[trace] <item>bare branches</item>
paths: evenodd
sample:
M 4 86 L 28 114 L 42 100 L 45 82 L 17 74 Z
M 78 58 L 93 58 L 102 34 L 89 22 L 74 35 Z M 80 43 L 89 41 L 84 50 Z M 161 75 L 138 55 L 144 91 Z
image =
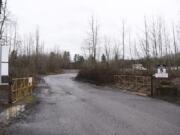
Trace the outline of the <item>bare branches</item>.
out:
M 3 5 L 1 0 L 1 8 L 0 21 L 0 40 L 2 40 L 4 29 L 3 30 L 6 20 L 7 22 L 7 0 L 5 0 L 4 4 Z
M 2 0 L 0 0 L 0 13 L 1 15 L 2 4 Z
M 120 56 L 120 49 L 119 51 L 120 47 L 120 43 L 116 40 L 114 40 L 114 49 L 113 47 L 114 59 L 116 61 L 118 61 Z
M 123 61 L 125 58 L 125 21 L 123 19 L 122 24 L 122 39 L 123 53 Z
M 145 17 L 144 22 L 144 26 L 145 32 L 144 30 L 145 38 L 145 52 L 146 58 L 149 58 L 150 57 L 149 50 L 150 52 L 149 47 L 149 32 L 147 24 L 147 21 Z
M 99 26 L 97 22 L 92 15 L 90 22 L 89 23 L 89 30 L 88 37 L 85 41 L 86 47 L 87 45 L 86 49 L 88 52 L 89 58 L 92 57 L 92 61 L 95 62 L 96 62 L 97 58 L 98 49 L 99 39 Z
M 104 37 L 104 48 L 106 60 L 108 63 L 110 61 L 111 49 L 111 43 L 110 45 L 111 42 L 109 38 L 108 37 Z

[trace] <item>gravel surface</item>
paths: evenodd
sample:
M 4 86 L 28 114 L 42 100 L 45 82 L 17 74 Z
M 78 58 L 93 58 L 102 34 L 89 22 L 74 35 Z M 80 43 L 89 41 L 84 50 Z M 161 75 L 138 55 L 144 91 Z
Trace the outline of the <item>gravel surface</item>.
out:
M 74 81 L 73 78 L 77 75 L 74 73 L 70 74 L 54 75 L 44 77 L 45 82 L 44 86 L 40 84 L 42 88 L 38 93 L 38 98 L 40 102 L 34 107 L 32 112 L 24 119 L 19 121 L 8 128 L 8 134 L 11 135 L 180 135 L 180 106 L 147 97 L 143 97 L 121 92 L 119 90 L 107 87 L 103 87 L 97 86 L 91 84 Z

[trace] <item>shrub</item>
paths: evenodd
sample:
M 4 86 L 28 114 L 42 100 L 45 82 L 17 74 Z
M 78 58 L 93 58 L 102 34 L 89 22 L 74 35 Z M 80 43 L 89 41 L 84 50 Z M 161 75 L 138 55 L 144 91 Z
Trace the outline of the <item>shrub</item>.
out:
M 114 82 L 114 77 L 113 77 L 115 73 L 116 75 L 117 71 L 114 70 L 106 66 L 107 67 L 103 66 L 99 66 L 101 65 L 90 68 L 85 68 L 80 70 L 76 78 L 76 79 L 81 80 L 92 82 L 96 84 L 110 84 Z

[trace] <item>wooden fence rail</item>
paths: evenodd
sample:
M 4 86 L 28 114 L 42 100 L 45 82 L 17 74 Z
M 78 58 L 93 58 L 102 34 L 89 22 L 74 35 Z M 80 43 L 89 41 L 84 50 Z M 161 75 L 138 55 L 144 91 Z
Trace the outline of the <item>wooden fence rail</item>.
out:
M 10 103 L 14 103 L 23 98 L 26 96 L 27 96 L 32 94 L 33 82 L 33 78 L 31 77 L 27 78 L 20 78 L 12 79 L 12 81 L 10 85 L 10 90 L 9 101 Z
M 143 93 L 147 95 L 151 95 L 152 97 L 153 93 L 152 78 L 151 76 L 143 76 L 127 75 L 114 75 L 114 80 L 115 78 L 116 85 L 122 89 L 130 90 L 134 92 L 136 92 Z

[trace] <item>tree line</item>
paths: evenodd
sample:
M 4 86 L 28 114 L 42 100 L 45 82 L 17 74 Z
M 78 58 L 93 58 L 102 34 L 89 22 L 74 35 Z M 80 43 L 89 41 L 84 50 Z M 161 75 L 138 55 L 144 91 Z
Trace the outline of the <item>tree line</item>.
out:
M 97 20 L 92 16 L 89 22 L 88 34 L 86 39 L 84 40 L 84 44 L 82 48 L 83 55 L 77 54 L 74 55 L 74 58 L 71 57 L 70 52 L 66 51 L 62 51 L 57 48 L 51 51 L 47 51 L 45 44 L 41 38 L 39 29 L 37 28 L 34 32 L 24 36 L 20 36 L 18 32 L 18 25 L 16 20 L 14 20 L 7 8 L 7 0 L 4 0 L 2 6 L 0 17 L 0 41 L 1 45 L 6 45 L 10 47 L 9 51 L 10 55 L 10 74 L 16 77 L 22 76 L 26 76 L 39 74 L 56 73 L 61 72 L 61 69 L 66 68 L 81 68 L 85 67 L 88 68 L 96 66 L 99 64 L 105 66 L 122 71 L 128 68 L 133 64 L 137 63 L 141 63 L 149 70 L 153 70 L 157 64 L 164 64 L 171 68 L 177 69 L 180 65 L 180 55 L 179 51 L 180 37 L 180 27 L 178 23 L 174 24 L 170 24 L 165 21 L 165 19 L 158 17 L 149 18 L 144 16 L 144 21 L 139 32 L 129 31 L 127 23 L 124 18 L 122 19 L 119 37 L 118 38 L 114 38 L 107 35 L 102 36 L 101 33 L 100 25 Z
M 7 7 L 7 0 L 3 0 L 5 1 L 0 1 L 1 8 L 0 21 L 0 40 L 1 46 L 9 46 L 9 74 L 13 77 L 20 77 L 35 76 L 39 74 L 59 73 L 64 68 L 71 68 L 71 59 L 70 52 L 66 51 L 60 51 L 62 50 L 56 48 L 52 51 L 47 51 L 47 49 L 45 49 L 45 44 L 42 39 L 41 41 L 40 32 L 38 28 L 33 32 L 34 34 L 31 33 L 27 35 L 20 35 L 18 31 L 18 26 L 17 22 L 13 17 L 9 11 Z
M 180 39 L 180 27 L 179 23 L 170 23 L 169 24 L 170 20 L 166 21 L 161 17 L 144 17 L 144 22 L 141 26 L 141 29 L 137 31 L 129 31 L 129 27 L 126 23 L 125 19 L 122 19 L 121 27 L 120 31 L 119 38 L 116 39 L 106 35 L 102 38 L 103 37 L 100 33 L 100 25 L 97 20 L 92 16 L 89 22 L 89 26 L 87 38 L 85 40 L 83 47 L 84 56 L 88 62 L 87 67 L 93 65 L 97 65 L 97 63 L 106 63 L 106 65 L 110 65 L 122 70 L 128 67 L 126 65 L 130 60 L 133 64 L 142 62 L 147 69 L 150 70 L 154 69 L 155 66 L 159 64 L 163 64 L 167 65 L 169 69 L 177 69 L 180 65 L 180 55 L 179 51 Z

